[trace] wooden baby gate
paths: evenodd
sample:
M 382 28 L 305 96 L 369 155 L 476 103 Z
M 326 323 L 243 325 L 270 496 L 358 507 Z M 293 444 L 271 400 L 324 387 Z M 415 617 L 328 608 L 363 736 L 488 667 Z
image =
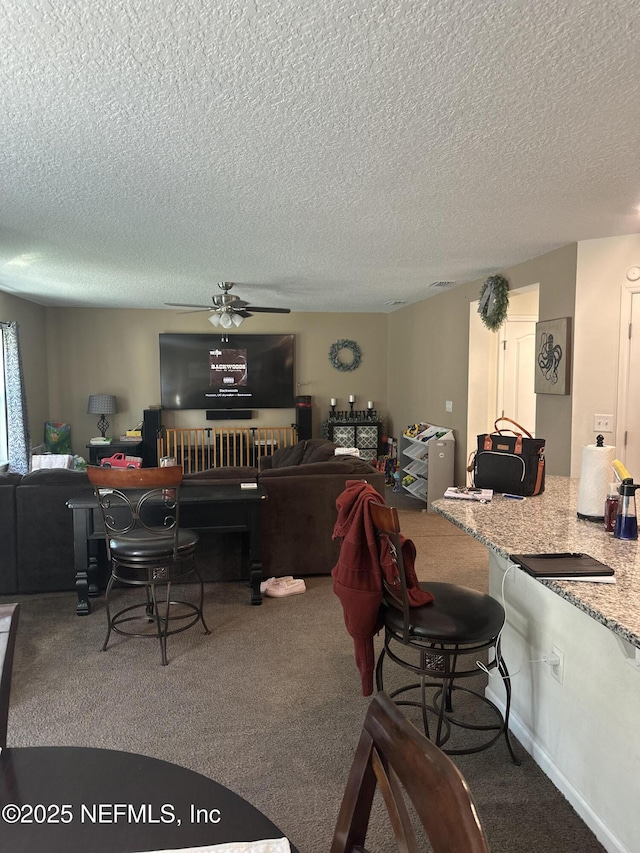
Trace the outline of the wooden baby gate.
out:
M 252 466 L 259 467 L 262 457 L 270 455 L 277 449 L 290 446 L 297 442 L 297 431 L 295 425 L 290 427 L 217 427 L 195 428 L 164 428 L 158 436 L 158 457 L 174 457 L 177 464 L 182 465 L 185 474 L 198 472 L 206 469 L 227 466 Z

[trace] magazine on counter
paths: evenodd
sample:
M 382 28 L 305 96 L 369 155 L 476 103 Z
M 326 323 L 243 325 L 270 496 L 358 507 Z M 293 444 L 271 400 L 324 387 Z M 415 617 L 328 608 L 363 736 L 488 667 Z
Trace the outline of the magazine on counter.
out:
M 468 487 L 448 487 L 444 494 L 444 498 L 449 498 L 487 502 L 491 501 L 493 496 L 493 490 Z

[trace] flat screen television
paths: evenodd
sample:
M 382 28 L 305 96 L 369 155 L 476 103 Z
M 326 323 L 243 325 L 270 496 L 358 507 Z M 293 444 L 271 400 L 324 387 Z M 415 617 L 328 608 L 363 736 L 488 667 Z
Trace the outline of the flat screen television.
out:
M 269 334 L 253 335 L 229 334 L 227 342 L 222 342 L 220 334 L 163 333 L 159 335 L 161 393 L 161 406 L 168 410 L 191 409 L 210 409 L 294 408 L 294 394 L 294 336 Z

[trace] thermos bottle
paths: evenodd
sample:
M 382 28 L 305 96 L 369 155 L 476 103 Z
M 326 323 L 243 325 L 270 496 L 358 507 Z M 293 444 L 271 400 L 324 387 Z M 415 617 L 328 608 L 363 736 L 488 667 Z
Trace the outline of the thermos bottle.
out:
M 618 503 L 618 508 L 614 533 L 615 538 L 627 540 L 637 540 L 638 534 L 635 495 L 636 490 L 640 488 L 640 484 L 634 484 L 630 479 L 626 479 L 620 484 L 619 491 L 620 496 Z

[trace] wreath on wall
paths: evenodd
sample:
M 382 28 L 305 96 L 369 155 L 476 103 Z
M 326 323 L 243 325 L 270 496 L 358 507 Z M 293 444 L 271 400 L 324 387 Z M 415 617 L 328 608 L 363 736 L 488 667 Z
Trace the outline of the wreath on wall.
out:
M 481 289 L 478 311 L 485 326 L 492 331 L 497 331 L 504 322 L 507 316 L 509 301 L 508 293 L 509 285 L 508 281 L 501 275 L 488 276 Z
M 339 339 L 330 347 L 329 354 L 329 361 L 334 368 L 342 372 L 349 372 L 358 368 L 361 362 L 362 356 L 361 350 L 355 341 L 346 339 Z M 341 351 L 346 349 L 352 353 L 352 360 L 344 362 L 340 358 Z

